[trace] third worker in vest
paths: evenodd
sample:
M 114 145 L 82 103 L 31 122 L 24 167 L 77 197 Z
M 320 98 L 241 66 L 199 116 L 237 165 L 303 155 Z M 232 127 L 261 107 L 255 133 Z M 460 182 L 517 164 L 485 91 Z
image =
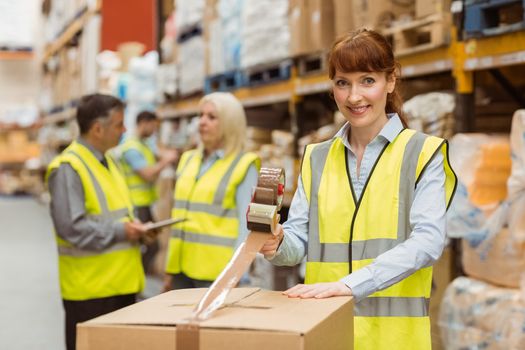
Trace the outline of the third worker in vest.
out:
M 151 207 L 158 198 L 155 183 L 162 170 L 168 166 L 173 164 L 178 158 L 178 153 L 174 150 L 163 150 L 159 159 L 157 159 L 155 145 L 152 141 L 151 138 L 158 129 L 158 120 L 154 112 L 144 111 L 137 115 L 135 134 L 127 138 L 119 147 L 121 153 L 120 162 L 129 189 L 131 194 L 132 202 L 136 210 L 137 215 L 141 222 L 151 222 L 155 221 L 152 212 Z M 142 245 L 142 260 L 146 273 L 152 272 L 151 266 L 156 253 L 159 249 L 159 242 L 155 239 L 147 245 Z
M 302 163 L 297 189 L 291 204 L 288 219 L 274 237 L 265 243 L 261 251 L 274 265 L 296 265 L 306 256 L 305 284 L 299 284 L 284 292 L 288 297 L 321 298 L 343 295 L 353 295 L 355 303 L 354 332 L 354 350 L 431 350 L 431 336 L 428 309 L 432 279 L 432 266 L 441 255 L 445 244 L 445 214 L 455 191 L 456 177 L 448 162 L 448 141 L 409 129 L 401 113 L 402 104 L 396 85 L 400 68 L 387 41 L 378 32 L 362 29 L 343 36 L 334 43 L 328 60 L 328 72 L 333 84 L 332 91 L 337 107 L 348 121 L 331 140 L 307 146 Z
M 75 350 L 76 334 L 76 324 L 135 303 L 136 294 L 143 289 L 145 279 L 141 262 L 138 242 L 146 233 L 145 225 L 135 220 L 131 198 L 124 179 L 117 166 L 106 153 L 110 148 L 115 147 L 124 131 L 123 116 L 124 104 L 113 96 L 95 94 L 82 97 L 77 109 L 77 121 L 81 135 L 50 163 L 46 177 L 51 197 L 50 207 L 58 245 L 60 286 L 65 312 L 67 350 Z
M 256 154 L 243 151 L 246 129 L 246 117 L 243 107 L 237 98 L 229 93 L 216 92 L 203 97 L 199 103 L 200 114 L 199 125 L 200 145 L 197 149 L 185 152 L 181 157 L 177 170 L 172 217 L 188 219 L 184 222 L 174 225 L 168 249 L 166 272 L 165 289 L 197 288 L 210 286 L 233 256 L 234 249 L 242 243 L 248 234 L 246 214 L 253 190 L 257 183 L 260 161 Z

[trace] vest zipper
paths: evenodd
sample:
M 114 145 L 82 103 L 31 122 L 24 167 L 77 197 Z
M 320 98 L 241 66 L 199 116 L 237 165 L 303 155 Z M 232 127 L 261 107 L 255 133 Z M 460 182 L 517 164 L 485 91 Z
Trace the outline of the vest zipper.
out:
M 356 195 L 353 186 L 352 181 L 349 170 L 348 161 L 348 150 L 345 146 L 345 159 L 346 171 L 350 186 L 355 206 L 355 208 L 350 228 L 349 253 L 349 274 L 353 272 L 352 265 L 352 246 L 354 226 L 358 211 L 363 197 L 370 179 L 373 175 L 375 169 L 385 150 L 389 146 L 390 142 L 388 142 L 381 151 L 373 166 L 362 190 L 358 201 L 356 203 Z

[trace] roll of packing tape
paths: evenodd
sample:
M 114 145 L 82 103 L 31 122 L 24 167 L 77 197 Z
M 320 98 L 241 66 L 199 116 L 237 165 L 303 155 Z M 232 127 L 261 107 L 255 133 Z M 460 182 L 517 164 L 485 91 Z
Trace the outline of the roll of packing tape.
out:
M 285 176 L 283 168 L 262 168 L 259 175 L 257 187 L 255 190 L 253 202 L 257 203 L 273 205 L 277 205 L 277 212 L 281 208 L 284 196 Z

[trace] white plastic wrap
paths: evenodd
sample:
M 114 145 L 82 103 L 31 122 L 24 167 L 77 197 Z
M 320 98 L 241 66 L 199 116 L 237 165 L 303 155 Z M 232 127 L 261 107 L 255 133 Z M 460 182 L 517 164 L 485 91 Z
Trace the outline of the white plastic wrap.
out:
M 151 51 L 142 57 L 132 57 L 129 63 L 129 79 L 127 91 L 127 106 L 125 118 L 125 124 L 128 134 L 134 131 L 136 124 L 136 118 L 137 114 L 144 110 L 154 110 L 156 102 L 157 94 L 158 53 L 155 51 Z
M 203 22 L 205 4 L 205 0 L 175 0 L 175 4 L 176 14 L 175 22 L 177 33 L 181 33 L 187 30 L 193 26 Z
M 455 106 L 455 98 L 454 94 L 450 93 L 433 92 L 430 93 L 418 95 L 405 102 L 403 106 L 403 112 L 407 114 L 409 127 L 418 130 L 422 131 L 428 134 L 447 138 L 453 135 L 454 127 L 454 118 L 453 113 Z
M 224 71 L 229 71 L 240 67 L 241 41 L 241 34 L 242 26 L 241 15 L 245 0 L 219 0 L 217 7 L 221 25 L 222 53 L 222 61 L 224 65 Z
M 32 48 L 35 44 L 35 32 L 36 28 L 35 24 L 38 18 L 39 5 L 37 1 L 24 1 L 0 0 L 0 46 L 5 46 L 10 48 L 23 47 L 27 47 Z
M 194 36 L 179 45 L 179 67 L 180 71 L 179 90 L 183 95 L 202 90 L 204 86 L 205 72 L 205 43 L 202 36 Z
M 520 242 L 525 242 L 525 109 L 515 111 L 512 122 L 511 137 L 512 170 L 508 182 L 508 190 L 509 216 L 509 230 L 513 233 L 513 237 Z
M 500 201 L 506 198 L 506 184 L 510 171 L 510 152 L 507 136 L 493 136 L 481 134 L 457 134 L 450 140 L 450 162 L 458 177 L 458 184 L 453 202 L 447 214 L 447 233 L 449 237 L 462 238 L 467 238 L 473 246 L 476 246 L 487 237 L 495 234 L 500 231 L 507 221 L 508 205 L 500 205 Z
M 525 349 L 525 305 L 523 293 L 520 289 L 511 289 L 499 288 L 486 283 L 465 277 L 459 277 L 452 282 L 447 289 L 441 304 L 439 322 L 444 347 L 448 350 L 485 349 L 491 349 L 511 350 Z
M 241 39 L 241 52 L 240 59 L 242 69 L 256 65 L 283 59 L 290 56 L 290 34 L 288 20 L 288 0 L 245 0 L 242 13 L 242 19 L 241 28 L 242 32 Z
M 157 77 L 158 88 L 157 93 L 158 93 L 157 100 L 160 104 L 165 101 L 165 95 L 175 96 L 178 88 L 178 68 L 177 64 L 173 63 L 168 64 L 163 64 L 159 65 Z
M 222 73 L 226 71 L 225 64 L 225 57 L 223 45 L 223 39 L 222 26 L 220 18 L 217 18 L 209 22 L 209 40 L 207 44 L 208 46 L 208 60 L 209 74 L 214 75 Z

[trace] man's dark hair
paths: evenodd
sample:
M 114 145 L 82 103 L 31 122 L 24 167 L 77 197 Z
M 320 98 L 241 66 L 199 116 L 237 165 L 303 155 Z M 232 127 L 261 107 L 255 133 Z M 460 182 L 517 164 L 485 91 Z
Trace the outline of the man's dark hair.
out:
M 89 131 L 96 120 L 100 118 L 107 118 L 112 110 L 124 110 L 124 103 L 119 99 L 113 96 L 100 94 L 89 94 L 91 95 L 86 95 L 81 98 L 77 108 L 77 113 L 76 117 L 79 128 L 80 134 L 85 134 Z
M 137 125 L 144 121 L 153 121 L 157 120 L 157 118 L 156 114 L 150 111 L 142 111 L 137 115 L 136 122 Z

